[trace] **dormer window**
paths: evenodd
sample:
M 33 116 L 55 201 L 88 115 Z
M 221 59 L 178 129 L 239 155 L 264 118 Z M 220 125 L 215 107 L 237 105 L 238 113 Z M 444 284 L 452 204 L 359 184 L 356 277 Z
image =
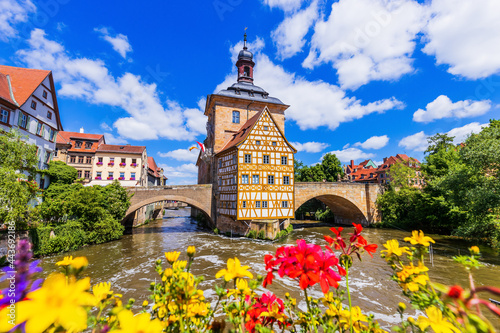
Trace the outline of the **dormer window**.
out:
M 43 98 L 47 99 L 47 91 L 44 90 L 42 94 Z
M 268 131 L 268 126 L 264 126 L 264 131 Z
M 75 144 L 75 148 L 81 148 L 82 146 L 82 141 L 76 141 Z
M 37 103 L 35 102 L 37 101 L 32 101 L 31 104 L 31 108 L 35 110 L 36 110 Z
M 85 145 L 85 149 L 91 149 L 92 147 L 92 142 L 86 142 Z
M 238 111 L 233 111 L 232 114 L 232 123 L 240 123 L 240 112 Z

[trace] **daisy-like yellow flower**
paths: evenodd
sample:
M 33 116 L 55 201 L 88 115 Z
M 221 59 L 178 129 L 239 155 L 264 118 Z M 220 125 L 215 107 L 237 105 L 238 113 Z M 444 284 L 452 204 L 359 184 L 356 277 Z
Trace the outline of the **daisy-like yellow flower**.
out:
M 287 317 L 281 310 L 280 312 L 280 308 L 279 303 L 275 302 L 271 305 L 270 309 L 268 306 L 268 311 L 265 311 L 260 314 L 260 317 L 264 317 L 273 318 L 281 322 L 285 321 Z
M 63 260 L 56 263 L 57 266 L 71 266 L 76 269 L 80 269 L 80 268 L 88 266 L 88 261 L 86 257 L 78 257 L 74 258 L 71 256 L 65 256 Z
M 215 277 L 219 278 L 223 276 L 226 281 L 229 281 L 235 278 L 242 278 L 246 277 L 253 278 L 253 275 L 248 271 L 249 267 L 250 266 L 241 266 L 239 259 L 235 257 L 234 259 L 230 258 L 227 262 L 227 269 L 223 269 L 218 272 Z
M 180 269 L 178 270 L 184 270 L 187 265 L 187 261 L 177 261 L 172 264 L 174 265 L 172 265 L 174 270 Z
M 419 316 L 418 320 L 419 322 L 419 326 L 421 330 L 425 330 L 429 325 L 433 329 L 435 333 L 450 333 L 455 332 L 460 333 L 460 331 L 452 324 L 446 320 L 443 316 L 441 310 L 434 306 L 431 306 L 425 310 L 427 317 Z
M 105 299 L 110 295 L 113 293 L 110 289 L 111 288 L 111 284 L 112 283 L 109 282 L 105 283 L 100 283 L 96 285 L 93 286 L 92 291 L 98 302 L 99 302 Z
M 393 239 L 388 241 L 384 244 L 382 245 L 388 250 L 384 250 L 380 253 L 386 252 L 386 258 L 388 258 L 392 255 L 400 256 L 404 253 L 409 254 L 411 254 L 408 247 L 399 247 L 399 243 L 397 240 Z
M 146 299 L 145 301 L 143 301 L 142 305 L 143 307 L 147 307 L 149 303 L 148 302 Z
M 251 294 L 251 290 L 248 286 L 248 284 L 247 280 L 239 278 L 239 279 L 236 280 L 236 289 L 230 289 L 227 296 L 236 295 L 236 296 L 241 294 L 245 295 L 249 295 Z
M 187 254 L 189 257 L 193 257 L 195 255 L 196 251 L 196 250 L 195 246 L 188 246 L 187 250 Z
M 419 244 L 427 247 L 428 246 L 430 245 L 430 242 L 435 243 L 435 242 L 431 237 L 425 236 L 423 232 L 421 230 L 419 231 L 416 230 L 412 231 L 412 237 L 408 237 L 404 238 L 404 241 L 409 242 L 413 245 Z
M 171 264 L 172 264 L 179 258 L 180 254 L 180 252 L 176 251 L 172 251 L 174 252 L 165 252 L 165 256 L 167 261 Z
M 87 329 L 87 310 L 83 307 L 88 306 L 93 306 L 97 303 L 95 297 L 86 291 L 90 288 L 90 277 L 76 281 L 73 279 L 67 279 L 65 275 L 60 273 L 56 273 L 49 276 L 44 282 L 41 288 L 27 294 L 27 300 L 16 303 L 16 325 L 25 322 L 25 333 L 41 333 L 48 329 L 53 323 L 55 327 L 62 327 L 65 331 L 74 332 L 79 332 Z M 0 332 L 8 332 L 13 327 L 6 321 L 0 320 Z M 7 318 L 10 309 L 6 306 L 0 313 L 0 318 Z
M 130 310 L 123 310 L 117 315 L 120 326 L 120 329 L 114 332 L 121 333 L 161 333 L 163 329 L 161 322 L 158 319 L 150 320 L 150 314 L 146 313 L 142 313 L 135 316 Z

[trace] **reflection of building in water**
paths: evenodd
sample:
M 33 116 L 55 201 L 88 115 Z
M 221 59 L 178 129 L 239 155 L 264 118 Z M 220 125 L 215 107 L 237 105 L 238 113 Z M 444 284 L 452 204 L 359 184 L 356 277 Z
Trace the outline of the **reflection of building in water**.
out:
M 197 162 L 199 184 L 212 184 L 214 193 L 212 215 L 218 229 L 223 232 L 230 231 L 240 234 L 245 234 L 251 229 L 258 231 L 264 230 L 268 237 L 273 237 L 281 229 L 287 226 L 290 218 L 294 218 L 294 155 L 296 151 L 288 142 L 284 134 L 285 110 L 289 107 L 278 99 L 270 96 L 264 89 L 253 84 L 253 69 L 255 65 L 252 54 L 247 48 L 245 34 L 244 47 L 240 52 L 236 64 L 238 71 L 238 82 L 225 90 L 208 96 L 204 114 L 208 116 L 207 135 L 204 144 L 210 158 L 201 154 Z M 193 208 L 193 215 L 197 214 Z

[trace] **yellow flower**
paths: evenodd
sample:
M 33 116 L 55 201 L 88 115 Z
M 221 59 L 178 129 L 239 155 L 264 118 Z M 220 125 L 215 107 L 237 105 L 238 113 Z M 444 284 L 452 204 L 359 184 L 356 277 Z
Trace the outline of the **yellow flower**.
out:
M 167 278 L 172 276 L 173 274 L 173 270 L 172 268 L 168 268 L 164 270 L 163 275 L 164 277 L 168 277 Z
M 142 305 L 143 307 L 147 307 L 149 303 L 148 302 L 146 299 L 145 301 L 143 301 Z
M 184 269 L 187 265 L 187 261 L 177 261 L 173 263 L 173 269 L 175 270 L 179 269 L 180 270 L 184 270 Z
M 360 307 L 358 306 L 353 306 L 351 310 L 351 314 L 350 319 L 351 317 L 352 322 L 362 321 L 366 322 L 368 319 L 361 311 Z
M 248 286 L 248 284 L 246 280 L 244 279 L 240 279 L 240 278 L 236 280 L 236 289 L 233 289 L 229 290 L 227 297 L 228 295 L 228 297 L 232 295 L 241 295 L 239 294 L 247 295 L 251 294 L 251 290 Z
M 118 315 L 118 320 L 120 324 L 120 329 L 114 332 L 127 333 L 161 333 L 163 329 L 161 323 L 158 319 L 150 320 L 150 314 L 146 313 L 142 313 L 135 316 L 130 310 L 122 310 Z
M 408 237 L 404 238 L 404 241 L 409 242 L 413 245 L 419 244 L 427 247 L 428 246 L 430 245 L 430 242 L 435 243 L 435 242 L 431 237 L 425 236 L 424 237 L 424 233 L 420 230 L 420 231 L 415 230 L 413 231 L 412 232 L 412 237 Z
M 401 302 L 399 302 L 398 305 L 398 309 L 403 312 L 406 310 L 406 304 Z
M 165 256 L 167 261 L 171 264 L 176 261 L 179 257 L 180 256 L 180 252 L 175 251 L 173 252 L 165 252 Z
M 223 269 L 219 271 L 216 275 L 216 278 L 224 277 L 226 281 L 229 281 L 235 278 L 241 278 L 246 277 L 253 278 L 253 275 L 249 272 L 248 271 L 249 266 L 241 266 L 239 259 L 235 257 L 234 259 L 230 258 L 227 263 L 227 269 Z
M 195 246 L 188 246 L 187 250 L 187 254 L 189 257 L 193 257 L 195 255 L 196 251 Z
M 418 320 L 419 322 L 419 326 L 421 330 L 425 330 L 429 325 L 433 329 L 435 333 L 447 333 L 454 332 L 461 333 L 454 325 L 449 322 L 444 318 L 443 318 L 441 310 L 440 310 L 434 306 L 431 306 L 425 310 L 427 317 L 419 316 Z
M 285 322 L 283 321 L 287 318 L 285 314 L 284 316 L 284 313 L 280 312 L 280 307 L 278 303 L 276 302 L 274 302 L 269 310 L 269 308 L 268 307 L 268 311 L 265 311 L 260 314 L 260 317 L 264 317 L 273 318 L 281 322 Z
M 388 250 L 384 250 L 380 253 L 387 252 L 386 257 L 390 257 L 393 254 L 397 256 L 401 256 L 403 253 L 410 254 L 408 247 L 399 247 L 399 243 L 397 240 L 393 239 L 388 241 L 384 244 L 382 245 Z
M 110 291 L 111 285 L 108 281 L 107 283 L 100 283 L 96 285 L 93 286 L 92 291 L 98 302 L 99 302 L 105 299 L 110 295 L 112 294 L 112 291 Z
M 66 276 L 60 273 L 56 273 L 49 276 L 44 282 L 42 287 L 32 292 L 27 295 L 28 300 L 18 302 L 16 305 L 16 325 L 21 323 L 26 322 L 25 329 L 26 333 L 40 333 L 46 330 L 53 324 L 57 327 L 62 326 L 64 330 L 72 332 L 84 331 L 87 327 L 87 312 L 84 306 L 91 306 L 95 305 L 96 301 L 94 296 L 86 292 L 90 287 L 90 277 L 76 281 L 71 278 L 67 280 Z M 6 332 L 13 327 L 4 320 L 0 321 L 0 332 Z M 10 309 L 6 306 L 0 313 L 0 318 L 6 318 Z
M 478 246 L 473 246 L 469 248 L 469 250 L 471 253 L 472 254 L 479 254 L 480 252 L 480 248 L 479 250 Z
M 65 256 L 63 260 L 56 263 L 57 266 L 71 266 L 76 269 L 80 269 L 80 268 L 88 266 L 88 261 L 86 257 L 77 257 L 73 259 L 73 257 L 71 256 Z

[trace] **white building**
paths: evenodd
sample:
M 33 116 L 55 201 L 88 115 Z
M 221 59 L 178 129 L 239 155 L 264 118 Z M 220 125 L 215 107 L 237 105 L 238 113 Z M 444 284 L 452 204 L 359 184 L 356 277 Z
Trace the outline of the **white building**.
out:
M 57 132 L 63 130 L 59 113 L 52 72 L 47 70 L 29 69 L 0 65 L 0 129 L 8 131 L 12 128 L 18 128 L 22 135 L 28 136 L 28 142 L 34 144 L 38 147 L 37 154 L 39 162 L 38 168 L 43 170 L 47 168 L 55 150 Z M 37 174 L 36 179 L 41 188 L 46 188 L 48 184 L 48 177 Z

